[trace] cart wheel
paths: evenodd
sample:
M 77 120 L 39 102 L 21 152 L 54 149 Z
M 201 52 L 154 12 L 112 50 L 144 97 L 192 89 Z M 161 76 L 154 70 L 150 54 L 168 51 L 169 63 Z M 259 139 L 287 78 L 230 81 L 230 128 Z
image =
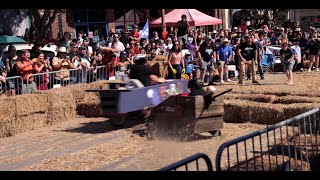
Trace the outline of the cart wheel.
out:
M 213 137 L 221 136 L 221 131 L 219 130 L 215 130 L 213 131 L 209 131 L 209 133 L 213 135 Z
M 115 126 L 123 126 L 126 120 L 127 116 L 128 115 L 123 115 L 119 117 L 111 117 L 110 120 L 111 124 Z

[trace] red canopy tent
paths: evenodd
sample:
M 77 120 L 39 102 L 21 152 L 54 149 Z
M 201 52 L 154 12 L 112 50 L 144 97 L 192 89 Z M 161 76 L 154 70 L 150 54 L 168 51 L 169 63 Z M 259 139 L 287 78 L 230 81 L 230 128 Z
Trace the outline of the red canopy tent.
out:
M 208 15 L 201 12 L 195 9 L 175 9 L 165 15 L 165 24 L 170 27 L 171 26 L 177 26 L 177 22 L 181 20 L 181 15 L 185 14 L 190 25 L 191 26 L 200 26 L 213 25 L 222 24 L 222 20 Z M 151 28 L 161 27 L 162 24 L 161 17 L 151 22 L 150 25 Z

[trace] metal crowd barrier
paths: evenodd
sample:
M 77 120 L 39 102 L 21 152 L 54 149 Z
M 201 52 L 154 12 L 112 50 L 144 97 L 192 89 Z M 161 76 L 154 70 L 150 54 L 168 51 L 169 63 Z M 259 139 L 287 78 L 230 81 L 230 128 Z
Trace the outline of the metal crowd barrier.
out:
M 57 71 L 46 72 L 33 74 L 28 78 L 26 82 L 24 82 L 21 76 L 10 77 L 6 78 L 6 81 L 0 84 L 0 90 L 8 96 L 11 95 L 28 94 L 33 92 L 37 90 L 46 90 L 62 86 L 68 86 L 66 85 L 85 83 L 89 83 L 100 80 L 109 80 L 109 72 L 107 66 L 97 66 L 89 69 L 72 69 Z M 126 68 L 118 66 L 114 68 L 116 79 L 120 79 L 121 74 L 129 74 L 131 67 L 129 64 Z M 62 75 L 62 78 L 59 78 L 59 74 Z M 33 79 L 31 82 L 31 77 Z
M 213 171 L 213 169 L 212 164 L 210 159 L 207 155 L 202 153 L 197 153 L 199 154 L 196 154 L 184 159 L 170 165 L 160 169 L 157 171 L 176 171 L 180 168 L 184 166 L 184 170 L 187 171 L 200 171 L 199 160 L 202 159 L 203 159 L 207 168 L 206 171 Z
M 16 76 L 12 77 L 7 77 L 5 81 L 0 83 L 1 88 L 0 88 L 2 92 L 1 93 L 1 94 L 4 93 L 8 96 L 17 95 L 22 93 L 21 90 L 22 85 L 23 81 L 22 77 L 20 76 Z
M 319 153 L 319 117 L 320 115 L 319 108 L 317 108 L 297 116 L 268 127 L 243 136 L 224 143 L 220 146 L 216 155 L 216 170 L 220 171 L 224 170 L 229 171 L 299 171 L 319 169 L 319 162 L 320 158 Z

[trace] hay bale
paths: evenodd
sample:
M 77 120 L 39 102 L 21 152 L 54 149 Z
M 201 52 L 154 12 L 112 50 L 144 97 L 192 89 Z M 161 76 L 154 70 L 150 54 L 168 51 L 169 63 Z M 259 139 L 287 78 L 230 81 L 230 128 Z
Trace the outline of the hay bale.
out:
M 229 100 L 234 99 L 248 100 L 251 101 L 267 103 L 272 103 L 276 98 L 276 96 L 272 95 L 255 94 L 226 94 L 225 97 L 225 99 Z
M 47 123 L 47 121 L 48 113 L 44 112 L 46 113 L 34 113 L 23 116 L 18 117 L 14 120 L 7 122 L 0 121 L 0 138 L 7 137 L 23 132 L 30 130 L 36 129 L 37 128 L 44 127 Z
M 83 97 L 88 93 L 85 91 L 90 89 L 91 85 L 89 84 L 83 83 L 85 84 L 80 84 L 72 85 L 68 87 L 72 92 L 74 99 L 75 103 L 78 103 L 82 101 Z
M 319 108 L 320 107 L 320 103 L 300 103 L 298 104 L 291 104 L 284 106 L 284 114 L 287 120 L 288 119 L 293 117 L 304 113 L 315 108 Z
M 82 115 L 86 117 L 108 117 L 113 114 L 109 114 L 101 111 L 101 107 L 100 103 L 90 102 L 87 102 L 83 103 L 79 103 L 77 106 L 77 111 L 78 115 Z
M 15 101 L 12 96 L 8 97 L 1 98 L 0 105 L 0 123 L 3 122 L 9 122 L 15 120 L 16 116 L 16 105 Z M 1 125 L 0 127 L 1 129 Z
M 43 113 L 48 111 L 48 96 L 45 94 L 25 94 L 23 95 L 18 96 L 14 96 L 11 98 L 15 101 L 17 112 L 16 116 L 22 116 L 34 113 Z
M 234 122 L 238 123 L 249 122 L 261 124 L 274 124 L 281 121 L 285 119 L 285 117 L 283 113 L 283 109 L 281 105 L 276 105 L 268 103 L 261 103 L 243 100 L 236 99 L 234 100 L 225 100 L 224 103 L 224 121 L 227 122 Z
M 86 117 L 101 117 L 102 115 L 100 107 L 100 104 L 96 103 L 91 103 L 87 102 L 85 103 L 79 103 L 77 106 L 77 111 L 78 115 L 82 115 Z
M 90 102 L 93 97 L 93 100 L 97 100 L 99 96 L 99 93 L 87 92 L 85 91 L 88 90 L 98 90 L 103 88 L 107 88 L 110 86 L 106 85 L 106 83 L 107 81 L 100 82 L 98 81 L 93 83 L 87 84 L 78 84 L 70 86 L 69 85 L 69 89 L 73 92 L 73 96 L 75 101 L 77 104 L 83 102 L 85 99 L 85 102 L 89 101 Z
M 48 118 L 47 120 L 48 124 L 54 124 L 58 122 L 62 122 L 70 119 L 74 119 L 76 114 L 76 105 L 72 90 L 67 86 L 68 87 L 64 87 L 57 89 L 48 90 L 48 91 L 39 92 L 37 93 L 42 93 L 47 95 L 48 97 L 48 105 L 49 103 L 48 112 Z
M 241 107 L 239 107 L 239 105 L 234 102 L 240 100 L 224 100 L 224 113 L 223 118 L 224 122 L 234 123 L 235 122 L 245 122 L 238 116 L 241 112 Z
M 157 55 L 150 61 L 167 61 L 168 60 L 168 56 L 164 55 Z
M 76 117 L 76 109 L 74 108 L 68 107 L 70 108 L 65 108 L 57 109 L 53 110 L 53 109 L 48 112 L 48 119 L 47 124 L 54 125 L 52 124 L 57 124 L 61 122 L 62 122 L 77 118 Z
M 167 64 L 165 62 L 161 61 L 149 61 L 148 60 L 147 65 L 152 72 L 159 77 L 165 77 L 167 73 Z
M 274 101 L 273 103 L 278 104 L 285 104 L 302 103 L 320 103 L 320 98 L 311 97 L 297 96 L 293 96 L 289 95 L 287 96 L 281 97 L 277 97 Z
M 107 83 L 111 81 L 108 80 L 98 80 L 100 81 L 96 81 L 92 83 L 91 84 L 94 89 L 109 89 L 109 84 Z

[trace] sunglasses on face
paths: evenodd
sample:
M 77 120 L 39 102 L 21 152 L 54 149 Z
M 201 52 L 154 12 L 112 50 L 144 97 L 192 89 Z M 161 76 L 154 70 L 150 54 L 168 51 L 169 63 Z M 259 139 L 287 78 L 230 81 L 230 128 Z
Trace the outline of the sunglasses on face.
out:
M 174 44 L 175 46 L 179 46 L 179 44 Z
M 120 38 L 118 37 L 113 37 L 116 38 Z

